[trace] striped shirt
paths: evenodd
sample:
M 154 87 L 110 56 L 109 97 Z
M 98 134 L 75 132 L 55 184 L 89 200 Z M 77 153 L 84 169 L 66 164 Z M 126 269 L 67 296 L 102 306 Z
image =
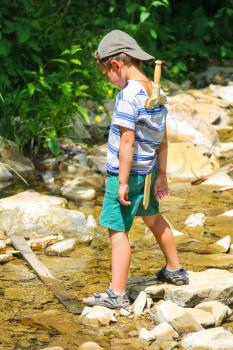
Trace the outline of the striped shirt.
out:
M 108 172 L 115 173 L 119 173 L 119 156 L 120 134 L 120 127 L 125 127 L 134 130 L 135 134 L 135 139 L 133 159 L 130 173 L 133 174 L 143 174 L 142 175 L 150 173 L 157 164 L 157 151 L 164 135 L 168 106 L 167 101 L 164 106 L 156 106 L 151 109 L 145 109 L 144 106 L 145 101 L 148 96 L 146 91 L 140 83 L 134 80 L 128 80 L 126 87 L 121 90 L 117 95 L 112 118 L 109 134 L 106 167 Z

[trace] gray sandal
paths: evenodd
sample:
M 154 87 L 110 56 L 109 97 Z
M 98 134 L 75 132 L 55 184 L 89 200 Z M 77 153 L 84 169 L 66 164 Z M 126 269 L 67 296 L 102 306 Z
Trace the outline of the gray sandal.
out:
M 129 298 L 127 292 L 122 295 L 118 295 L 113 292 L 109 287 L 105 292 L 108 295 L 104 296 L 99 293 L 95 293 L 93 294 L 94 300 L 92 301 L 83 301 L 84 304 L 88 306 L 92 306 L 99 305 L 107 307 L 111 309 L 120 308 L 125 308 L 129 306 L 130 304 Z

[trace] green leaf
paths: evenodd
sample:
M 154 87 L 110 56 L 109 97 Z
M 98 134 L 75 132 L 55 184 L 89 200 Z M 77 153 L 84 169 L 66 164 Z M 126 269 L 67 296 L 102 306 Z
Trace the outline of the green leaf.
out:
M 150 34 L 153 39 L 157 39 L 157 34 L 155 30 L 154 29 L 150 29 Z
M 48 147 L 54 156 L 58 156 L 60 152 L 60 146 L 58 140 L 54 139 L 55 140 L 49 140 L 47 144 L 48 146 Z
M 27 86 L 28 92 L 31 97 L 33 95 L 35 91 L 35 87 L 32 83 L 28 83 Z
M 19 44 L 21 44 L 27 42 L 31 35 L 30 29 L 27 27 L 22 26 L 18 25 L 16 28 L 16 33 L 18 38 Z
M 69 61 L 77 65 L 81 65 L 81 61 L 77 59 L 72 59 Z
M 86 108 L 76 103 L 74 103 L 74 106 L 78 107 L 77 108 L 77 110 L 78 112 L 85 121 L 87 123 L 91 122 L 90 121 L 90 119 Z
M 51 59 L 50 62 L 57 62 L 62 63 L 67 65 L 69 63 L 64 59 Z
M 142 12 L 140 15 L 140 23 L 142 23 L 146 21 L 146 20 L 150 15 L 150 13 L 148 12 Z
M 62 55 L 71 54 L 71 51 L 67 49 L 65 50 L 60 54 Z
M 72 45 L 71 50 L 71 54 L 73 55 L 77 52 L 82 50 L 79 45 Z
M 70 95 L 72 91 L 72 89 L 73 83 L 71 82 L 64 82 L 66 83 L 62 83 L 60 87 L 64 94 L 66 95 Z

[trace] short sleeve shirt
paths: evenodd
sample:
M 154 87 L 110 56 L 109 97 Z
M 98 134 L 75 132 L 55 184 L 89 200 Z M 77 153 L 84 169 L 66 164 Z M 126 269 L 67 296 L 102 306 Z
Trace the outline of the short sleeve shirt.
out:
M 106 167 L 108 172 L 115 173 L 119 173 L 119 156 L 120 134 L 120 126 L 134 130 L 135 134 L 135 139 L 133 159 L 130 174 L 142 174 L 142 175 L 150 173 L 157 164 L 157 150 L 163 138 L 166 124 L 166 118 L 168 111 L 168 106 L 167 102 L 162 106 L 156 106 L 150 109 L 145 109 L 144 104 L 148 96 L 146 91 L 142 85 L 138 81 L 132 80 L 128 80 L 126 87 L 119 92 L 116 98 L 109 134 Z

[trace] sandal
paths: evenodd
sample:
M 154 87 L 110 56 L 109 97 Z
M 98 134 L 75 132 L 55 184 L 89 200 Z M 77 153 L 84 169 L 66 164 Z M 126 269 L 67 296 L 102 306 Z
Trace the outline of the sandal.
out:
M 171 271 L 167 270 L 164 266 L 158 273 L 157 276 L 156 276 L 158 280 L 172 283 L 176 285 L 185 285 L 189 284 L 189 277 L 187 271 L 183 268 L 181 268 L 175 271 Z
M 125 308 L 129 306 L 130 304 L 129 298 L 127 292 L 122 295 L 118 295 L 113 292 L 109 287 L 105 292 L 105 296 L 103 293 L 95 293 L 92 295 L 93 299 L 92 301 L 84 301 L 83 299 L 83 303 L 88 306 L 92 306 L 99 305 L 107 307 L 111 309 L 120 308 Z

